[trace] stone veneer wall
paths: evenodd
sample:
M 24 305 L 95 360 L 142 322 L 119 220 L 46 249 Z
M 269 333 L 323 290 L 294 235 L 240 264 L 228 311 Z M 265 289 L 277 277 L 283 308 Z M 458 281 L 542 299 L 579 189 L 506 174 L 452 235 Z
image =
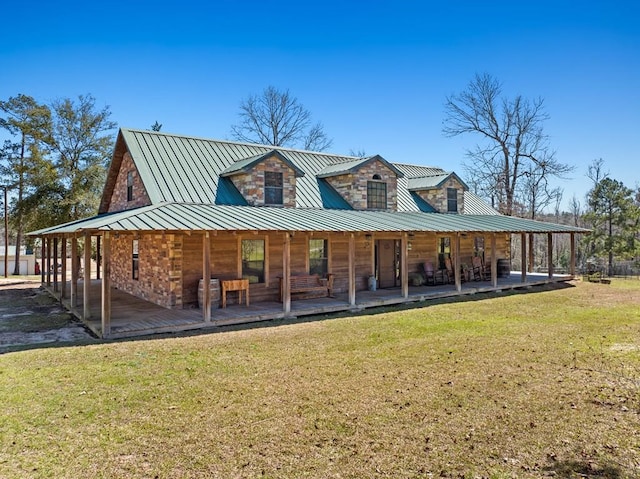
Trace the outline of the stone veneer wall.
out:
M 150 205 L 150 200 L 129 152 L 126 152 L 123 157 L 122 163 L 118 174 L 110 202 L 108 212 L 120 211 Z M 127 201 L 127 176 L 129 172 L 133 172 L 133 201 Z
M 393 211 L 397 211 L 397 178 L 396 174 L 382 163 L 378 161 L 374 161 L 362 167 L 354 174 L 346 174 L 327 178 L 327 180 L 349 203 L 354 209 L 361 210 L 367 209 L 367 185 L 368 181 L 378 181 L 387 183 L 387 210 Z M 372 180 L 375 174 L 380 176 L 381 180 Z
M 249 204 L 255 206 L 264 206 L 264 171 L 279 172 L 283 173 L 283 207 L 296 207 L 296 179 L 294 170 L 292 169 L 275 156 L 273 156 L 261 162 L 253 167 L 249 173 L 235 175 L 231 177 L 234 184 Z
M 441 188 L 418 191 L 417 192 L 420 197 L 426 201 L 440 213 L 448 213 L 447 208 L 447 188 L 457 188 L 458 213 L 464 213 L 464 190 L 462 185 L 458 181 L 453 178 L 449 178 Z
M 113 286 L 146 300 L 164 307 L 172 309 L 179 309 L 183 308 L 182 279 L 182 268 L 183 248 L 182 235 L 170 234 L 144 234 L 139 236 L 139 280 L 132 279 L 132 253 L 134 235 L 122 235 L 112 238 L 111 255 L 111 278 Z

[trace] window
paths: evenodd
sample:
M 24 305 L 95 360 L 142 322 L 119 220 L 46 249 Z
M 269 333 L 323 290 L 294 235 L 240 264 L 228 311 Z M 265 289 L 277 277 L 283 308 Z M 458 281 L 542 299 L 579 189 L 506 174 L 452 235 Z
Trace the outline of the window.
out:
M 264 200 L 266 205 L 283 205 L 283 174 L 279 172 L 273 172 L 265 171 L 265 181 Z
M 451 248 L 450 237 L 440 237 L 438 241 L 438 255 L 439 269 L 445 269 L 446 267 L 445 262 L 446 258 L 450 258 Z
M 367 181 L 367 209 L 387 209 L 387 187 L 386 183 L 377 181 Z
M 328 272 L 328 241 L 325 239 L 309 239 L 309 275 L 317 274 L 323 278 Z
M 249 280 L 249 283 L 264 283 L 265 279 L 265 240 L 242 240 L 241 245 L 242 277 Z
M 133 172 L 129 171 L 127 174 L 127 201 L 129 202 L 133 200 Z
M 139 240 L 135 239 L 132 242 L 132 279 L 137 280 L 139 279 Z
M 458 213 L 458 199 L 457 201 L 458 190 L 455 188 L 447 188 L 447 213 Z

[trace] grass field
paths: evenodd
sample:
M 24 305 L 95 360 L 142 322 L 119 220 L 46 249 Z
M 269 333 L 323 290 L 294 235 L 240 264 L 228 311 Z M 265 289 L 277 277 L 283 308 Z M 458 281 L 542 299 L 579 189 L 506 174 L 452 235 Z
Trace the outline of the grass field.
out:
M 553 286 L 528 294 L 516 292 L 479 296 L 459 302 L 442 302 L 423 307 L 304 322 L 284 321 L 253 328 L 236 328 L 217 333 L 17 351 L 0 355 L 0 478 L 256 478 L 428 478 L 432 477 L 497 478 L 579 477 L 610 478 L 640 477 L 640 281 L 615 280 L 610 286 L 577 282 L 571 287 Z

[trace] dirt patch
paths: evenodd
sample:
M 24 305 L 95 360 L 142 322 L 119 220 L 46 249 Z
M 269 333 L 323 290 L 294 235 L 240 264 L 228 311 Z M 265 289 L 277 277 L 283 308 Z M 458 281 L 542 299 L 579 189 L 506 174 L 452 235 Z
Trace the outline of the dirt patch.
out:
M 63 342 L 89 341 L 92 337 L 85 327 L 69 313 L 37 283 L 20 283 L 0 284 L 0 353 L 10 349 L 28 345 Z

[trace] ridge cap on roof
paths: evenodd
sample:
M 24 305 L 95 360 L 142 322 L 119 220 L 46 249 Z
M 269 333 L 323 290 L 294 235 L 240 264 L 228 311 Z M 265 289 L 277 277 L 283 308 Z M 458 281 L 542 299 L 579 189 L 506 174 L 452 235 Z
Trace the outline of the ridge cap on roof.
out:
M 360 158 L 355 156 L 343 155 L 335 153 L 331 153 L 280 146 L 276 146 L 267 144 L 244 142 L 222 139 L 210 138 L 192 135 L 169 133 L 158 131 L 122 127 L 121 127 L 120 128 L 121 131 L 125 131 L 137 133 L 142 133 L 189 139 L 203 141 L 236 145 L 266 148 L 277 150 L 328 156 L 350 160 Z
M 414 167 L 433 169 L 437 169 L 442 170 L 444 171 L 442 167 L 440 167 L 432 165 L 422 165 L 411 163 L 399 162 L 395 162 L 393 163 L 399 166 Z
M 444 171 L 441 173 L 427 175 L 417 176 L 412 176 L 407 178 L 412 179 L 431 178 L 441 176 L 447 176 L 456 173 L 452 171 L 450 172 L 442 170 Z

